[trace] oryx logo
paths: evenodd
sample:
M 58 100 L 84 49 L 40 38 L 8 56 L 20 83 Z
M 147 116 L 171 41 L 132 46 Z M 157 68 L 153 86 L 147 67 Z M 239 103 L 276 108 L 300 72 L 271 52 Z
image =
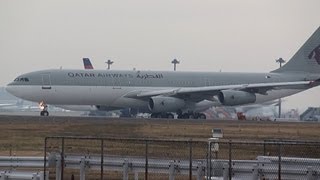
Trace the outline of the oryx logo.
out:
M 312 50 L 308 56 L 309 59 L 313 59 L 314 58 L 320 66 L 320 45 L 319 45 L 314 49 Z

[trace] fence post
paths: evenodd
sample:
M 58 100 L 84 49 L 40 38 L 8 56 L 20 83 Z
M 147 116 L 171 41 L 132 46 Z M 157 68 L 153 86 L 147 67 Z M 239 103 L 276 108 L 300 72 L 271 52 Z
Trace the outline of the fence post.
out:
M 229 176 L 229 180 L 232 180 L 232 160 L 231 162 L 232 156 L 232 145 L 230 140 L 229 143 L 229 174 L 228 172 Z
M 192 142 L 190 139 L 189 144 L 189 180 L 192 180 Z
M 252 180 L 257 180 L 259 176 L 257 175 L 259 175 L 258 170 L 259 172 L 258 167 L 258 165 L 254 165 L 252 171 Z
M 7 179 L 6 174 L 6 172 L 1 172 L 0 175 L 0 180 L 4 180 Z
M 46 179 L 46 165 L 47 161 L 46 163 L 47 154 L 46 156 L 47 152 L 47 137 L 45 137 L 44 150 L 44 171 L 43 169 L 44 172 L 43 179 Z M 11 157 L 11 154 L 10 155 Z
M 33 173 L 32 175 L 32 179 L 37 180 L 38 178 L 38 174 L 37 173 Z
M 104 141 L 105 140 L 101 139 L 101 170 L 100 179 L 103 180 L 103 174 L 104 168 L 103 170 L 104 158 Z
M 56 159 L 56 180 L 61 180 L 61 171 L 62 173 L 61 168 L 61 163 L 62 165 L 61 161 L 61 157 L 59 154 Z
M 0 180 L 5 180 L 6 178 L 5 172 L 1 172 L 0 175 Z
M 174 180 L 175 174 L 175 164 L 172 160 L 169 165 L 169 180 Z
M 145 143 L 145 148 L 146 146 L 145 151 L 145 161 L 146 159 L 145 166 L 145 180 L 148 180 L 148 140 L 146 140 Z
M 127 159 L 124 160 L 123 169 L 123 180 L 128 180 L 129 167 L 129 163 Z
M 62 137 L 62 143 L 61 158 L 61 179 L 63 180 L 64 178 L 64 163 L 65 165 L 64 158 L 64 151 L 65 139 L 66 138 Z
M 207 160 L 208 158 L 207 163 L 207 180 L 210 180 L 211 178 L 211 170 L 212 172 L 211 167 L 212 169 L 211 165 L 212 161 L 211 148 L 212 144 L 210 140 L 209 139 L 208 150 L 208 156 Z
M 40 176 L 39 180 L 49 180 L 48 175 L 47 177 L 46 175 L 47 179 L 44 179 L 44 175 L 45 176 L 43 172 L 40 172 L 39 175 Z
M 228 166 L 227 162 L 226 164 L 225 162 L 223 165 L 223 180 L 228 180 L 229 178 L 228 177 L 229 175 L 228 170 L 229 172 Z
M 198 161 L 197 170 L 197 178 L 195 179 L 200 180 L 204 179 L 201 177 L 204 175 L 203 172 L 203 167 L 201 163 L 199 162 Z
M 279 140 L 278 145 L 278 180 L 281 180 L 281 143 Z
M 137 172 L 134 173 L 135 178 L 133 179 L 138 180 L 139 178 L 139 173 Z
M 309 166 L 307 168 L 307 180 L 316 180 L 317 179 L 316 176 L 317 172 L 313 167 Z
M 85 176 L 86 162 L 85 158 L 81 158 L 80 165 L 80 180 L 85 180 Z

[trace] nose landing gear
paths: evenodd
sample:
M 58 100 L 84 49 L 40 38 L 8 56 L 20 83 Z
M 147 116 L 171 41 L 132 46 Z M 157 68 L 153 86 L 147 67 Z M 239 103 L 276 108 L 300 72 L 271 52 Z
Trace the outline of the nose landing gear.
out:
M 39 104 L 39 106 L 42 111 L 40 113 L 41 116 L 49 116 L 49 112 L 47 111 L 48 107 L 46 103 L 43 101 L 42 100 Z

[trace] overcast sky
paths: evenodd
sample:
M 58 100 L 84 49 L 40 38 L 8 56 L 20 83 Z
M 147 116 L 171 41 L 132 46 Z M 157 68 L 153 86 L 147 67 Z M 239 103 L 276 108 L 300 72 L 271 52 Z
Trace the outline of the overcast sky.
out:
M 177 58 L 182 63 L 176 68 L 180 71 L 196 71 L 251 72 L 267 72 L 278 67 L 274 60 L 280 57 L 288 60 L 320 25 L 319 0 L 161 0 L 154 1 L 150 0 L 50 0 L 0 0 L 0 86 L 4 86 L 20 74 L 36 70 L 56 68 L 69 68 L 76 69 L 83 68 L 82 57 L 90 57 L 95 68 L 104 70 L 106 60 L 110 59 L 114 61 L 113 69 L 172 70 L 172 59 Z M 289 98 L 285 104 L 287 108 L 296 108 L 303 109 L 309 106 L 320 106 L 319 93 L 319 87 Z

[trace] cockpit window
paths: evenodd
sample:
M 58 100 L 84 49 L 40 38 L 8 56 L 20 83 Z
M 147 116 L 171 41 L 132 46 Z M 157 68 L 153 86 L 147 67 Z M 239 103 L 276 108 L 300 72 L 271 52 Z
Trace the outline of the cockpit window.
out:
M 29 82 L 29 78 L 23 77 L 19 77 L 14 80 L 16 82 Z

